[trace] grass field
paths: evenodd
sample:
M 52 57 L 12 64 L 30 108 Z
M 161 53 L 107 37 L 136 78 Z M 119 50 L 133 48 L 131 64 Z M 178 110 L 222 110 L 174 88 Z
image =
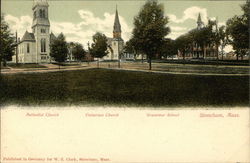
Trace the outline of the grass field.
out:
M 178 106 L 248 106 L 249 102 L 249 76 L 206 76 L 184 75 L 175 75 L 140 72 L 134 72 L 98 69 L 85 70 L 48 73 L 26 74 L 7 75 L 3 75 L 0 81 L 0 104 L 5 105 L 13 104 L 24 105 L 58 105 L 62 106 L 71 105 L 84 105 L 88 104 L 103 105 L 151 106 L 152 107 L 165 106 L 169 107 Z

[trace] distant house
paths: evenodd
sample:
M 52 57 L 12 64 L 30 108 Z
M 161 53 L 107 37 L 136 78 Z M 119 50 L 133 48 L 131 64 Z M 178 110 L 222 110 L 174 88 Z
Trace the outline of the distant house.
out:
M 227 53 L 226 52 L 224 59 L 235 59 L 237 55 L 236 54 L 235 52 L 231 51 Z
M 87 51 L 84 58 L 84 61 L 94 61 L 94 57 L 88 52 L 90 51 Z

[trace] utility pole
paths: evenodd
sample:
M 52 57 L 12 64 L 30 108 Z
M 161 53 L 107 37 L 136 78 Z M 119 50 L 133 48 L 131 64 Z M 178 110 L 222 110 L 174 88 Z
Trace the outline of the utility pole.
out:
M 119 44 L 119 40 L 118 42 L 118 68 L 120 68 L 120 55 Z
M 16 65 L 18 65 L 18 39 L 17 30 L 16 33 Z
M 89 62 L 90 54 L 90 47 L 89 40 L 87 44 L 88 48 L 88 54 L 89 56 L 86 57 L 88 65 L 89 67 Z
M 0 51 L 0 79 L 1 77 L 1 69 L 2 59 L 2 55 L 3 55 Z M 2 41 L 2 36 L 0 33 L 0 47 L 2 47 L 3 41 L 2 43 L 3 39 Z M 3 29 L 1 28 L 2 24 L 2 14 L 0 15 L 1 16 L 0 23 L 0 29 Z M 0 1 L 0 5 L 1 6 L 2 6 L 1 0 Z M 2 13 L 1 10 L 1 8 L 2 7 L 0 7 L 0 12 Z

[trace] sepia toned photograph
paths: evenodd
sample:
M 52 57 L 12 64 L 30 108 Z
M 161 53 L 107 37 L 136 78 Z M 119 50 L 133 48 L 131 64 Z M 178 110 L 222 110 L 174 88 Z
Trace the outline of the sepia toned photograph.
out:
M 250 0 L 245 0 L 0 0 L 1 6 L 0 55 L 0 106 L 1 138 L 0 163 L 69 163 L 102 162 L 129 163 L 156 162 L 179 163 L 194 162 L 205 163 L 209 162 L 223 163 L 228 162 L 237 163 L 250 162 L 249 107 L 249 70 L 250 66 L 249 33 Z

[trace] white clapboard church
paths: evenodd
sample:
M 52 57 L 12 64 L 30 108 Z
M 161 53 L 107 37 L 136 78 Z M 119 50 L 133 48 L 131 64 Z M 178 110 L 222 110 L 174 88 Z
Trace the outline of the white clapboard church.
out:
M 32 9 L 33 11 L 33 16 L 32 31 L 31 33 L 27 31 L 26 31 L 21 40 L 19 38 L 17 48 L 17 54 L 11 59 L 15 62 L 22 63 L 47 63 L 51 62 L 50 53 L 50 43 L 55 37 L 53 33 L 50 33 L 50 24 L 48 12 L 48 8 L 49 6 L 47 0 L 34 0 Z
M 121 59 L 122 51 L 124 46 L 124 42 L 121 35 L 122 31 L 121 30 L 121 25 L 119 19 L 119 17 L 118 12 L 116 7 L 116 9 L 115 18 L 113 28 L 113 38 L 108 38 L 108 51 L 109 53 L 105 56 L 102 58 L 105 60 L 117 60 Z

